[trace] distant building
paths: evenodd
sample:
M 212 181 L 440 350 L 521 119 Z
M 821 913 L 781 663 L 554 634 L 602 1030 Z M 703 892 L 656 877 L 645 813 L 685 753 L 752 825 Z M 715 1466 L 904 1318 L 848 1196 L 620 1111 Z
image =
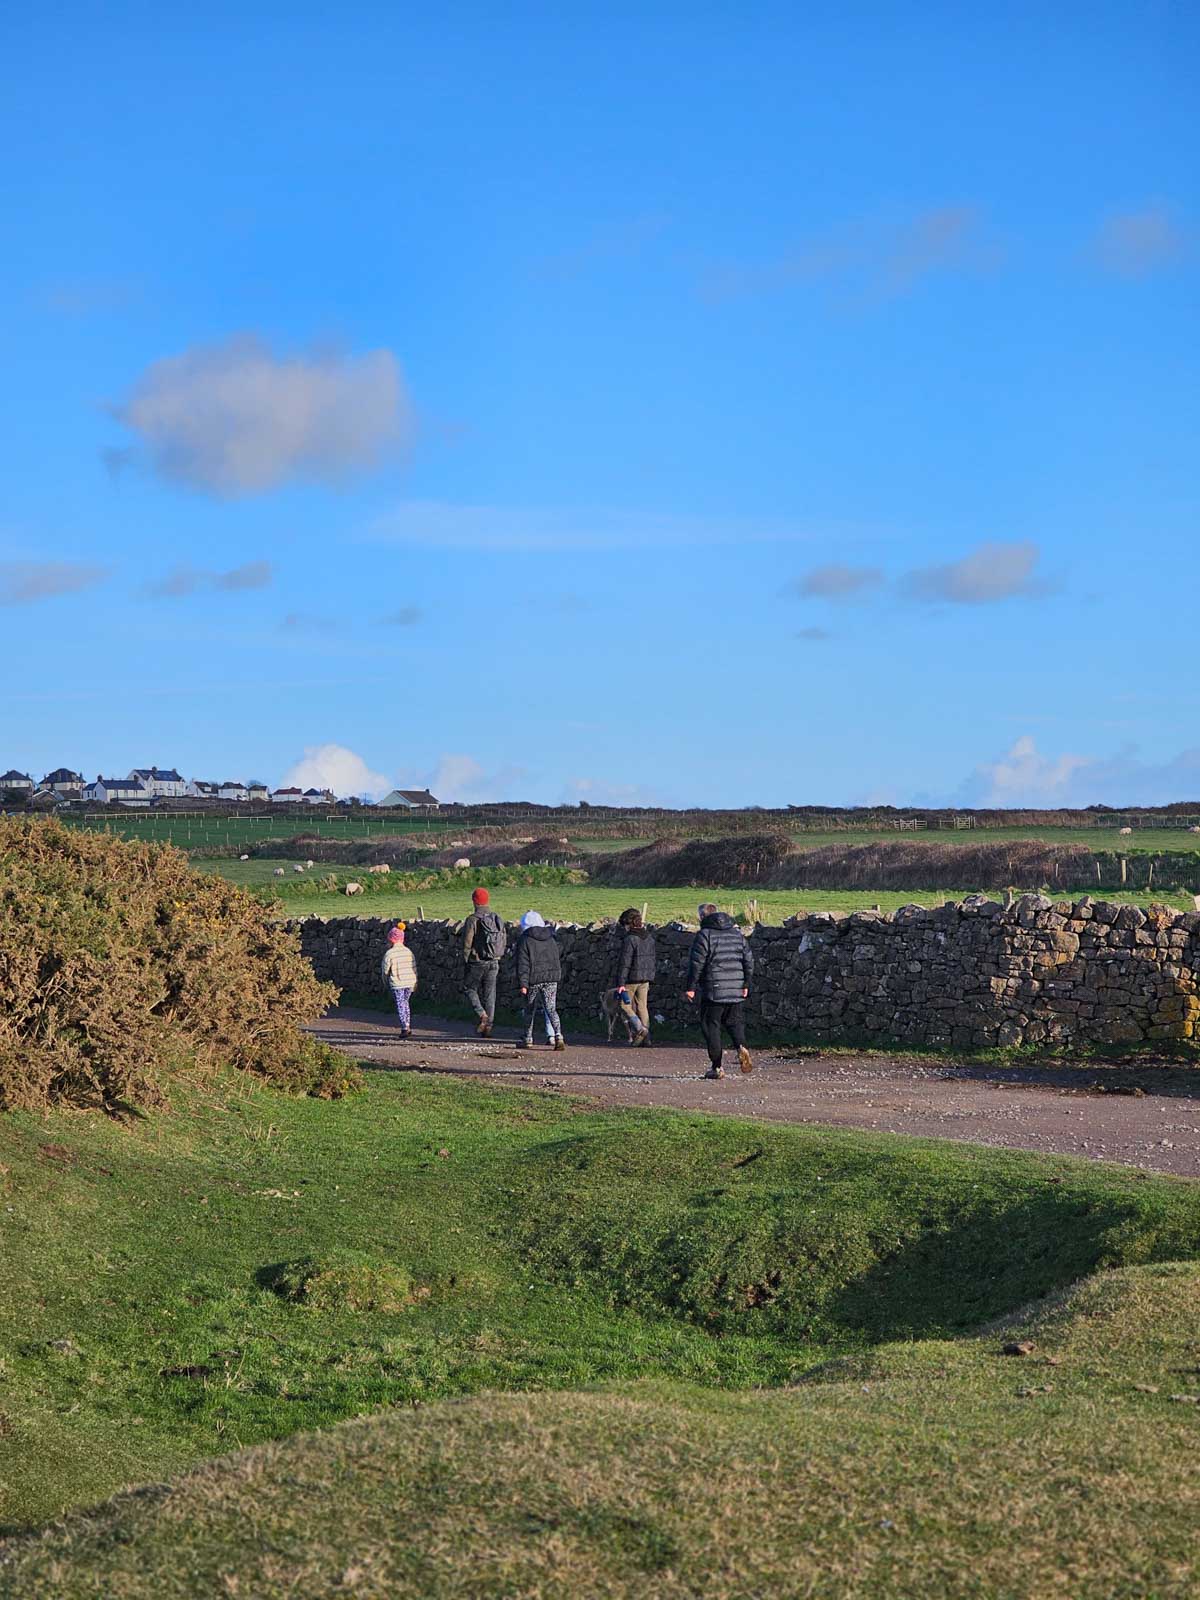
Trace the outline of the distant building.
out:
M 152 797 L 144 784 L 139 779 L 107 779 L 99 775 L 94 784 L 87 786 L 92 792 L 90 797 L 100 804 L 119 804 L 142 808 L 150 806 Z
M 218 798 L 223 801 L 243 802 L 249 799 L 247 785 L 237 781 L 225 781 L 220 784 L 217 793 Z
M 47 774 L 39 787 L 44 792 L 50 792 L 60 797 L 81 798 L 84 781 L 81 774 L 65 768 L 59 768 Z
M 334 803 L 334 796 L 330 790 L 318 790 L 312 787 L 304 792 L 303 798 L 306 803 L 313 805 L 329 805 Z
M 417 791 L 405 790 L 393 790 L 377 803 L 380 807 L 437 809 L 441 803 L 426 789 Z
M 248 800 L 255 803 L 268 802 L 271 797 L 269 788 L 266 784 L 256 781 L 251 781 L 247 786 L 247 796 Z
M 129 781 L 140 781 L 151 799 L 182 799 L 188 796 L 189 786 L 186 780 L 174 769 L 135 769 L 128 774 Z
M 271 796 L 272 803 L 285 803 L 298 804 L 303 802 L 304 794 L 302 790 L 296 787 L 276 789 Z
M 19 793 L 27 798 L 32 795 L 35 787 L 33 780 L 29 775 L 12 769 L 0 776 L 0 793 L 8 791 Z
M 214 782 L 192 779 L 187 785 L 187 797 L 205 800 L 215 800 L 218 796 L 219 786 Z

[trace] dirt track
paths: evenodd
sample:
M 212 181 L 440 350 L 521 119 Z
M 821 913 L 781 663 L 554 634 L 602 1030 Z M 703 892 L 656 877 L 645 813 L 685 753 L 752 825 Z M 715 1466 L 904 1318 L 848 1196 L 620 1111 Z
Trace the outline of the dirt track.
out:
M 404 1045 L 396 1038 L 394 1018 L 384 1013 L 339 1009 L 313 1029 L 369 1066 L 476 1077 L 497 1083 L 585 1095 L 605 1104 L 669 1107 L 788 1122 L 830 1124 L 1088 1157 L 1195 1178 L 1200 1177 L 1200 1071 L 1186 1068 L 1007 1067 L 838 1053 L 791 1057 L 759 1053 L 751 1076 L 732 1070 L 723 1082 L 703 1081 L 708 1062 L 700 1048 L 671 1045 L 642 1050 L 582 1037 L 558 1055 L 539 1043 L 532 1053 L 518 1051 L 513 1033 L 481 1042 L 468 1025 L 416 1017 L 416 1037 Z M 1127 1086 L 1136 1078 L 1147 1086 L 1144 1096 L 1100 1092 L 1091 1086 L 1098 1081 Z

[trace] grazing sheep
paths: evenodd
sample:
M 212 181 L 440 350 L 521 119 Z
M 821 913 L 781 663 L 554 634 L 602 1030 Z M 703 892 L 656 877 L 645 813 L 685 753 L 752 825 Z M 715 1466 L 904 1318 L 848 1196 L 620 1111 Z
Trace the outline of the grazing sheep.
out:
M 304 866 L 306 870 L 311 870 L 315 866 L 315 862 L 311 859 L 305 861 Z
M 1124 826 L 1119 831 L 1119 836 L 1131 836 L 1133 829 L 1129 826 Z
M 368 873 L 372 875 L 385 875 L 390 874 L 391 868 L 389 864 L 377 864 L 368 868 Z
M 239 861 L 245 862 L 249 860 L 250 856 L 247 854 L 243 854 L 239 856 Z M 1195 831 L 1200 831 L 1200 830 L 1192 830 Z
M 456 859 L 453 865 L 455 870 L 462 870 L 469 869 L 471 865 L 470 859 L 465 857 L 461 857 Z
M 1193 825 L 1189 827 L 1189 833 L 1194 834 L 1200 834 L 1200 825 Z
M 344 892 L 347 896 L 362 894 L 364 891 L 363 886 L 357 882 L 351 882 L 346 885 Z
M 292 869 L 294 873 L 303 873 L 305 869 L 302 863 L 295 863 Z
M 284 875 L 284 868 L 278 867 L 273 870 L 273 875 L 279 877 Z

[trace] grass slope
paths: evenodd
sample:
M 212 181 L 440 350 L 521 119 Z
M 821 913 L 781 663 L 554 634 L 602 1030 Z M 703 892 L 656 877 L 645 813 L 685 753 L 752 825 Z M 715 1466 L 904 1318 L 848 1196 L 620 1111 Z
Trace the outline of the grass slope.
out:
M 369 1093 L 334 1104 L 292 1100 L 241 1081 L 125 1128 L 87 1115 L 7 1116 L 0 1126 L 0 1527 L 13 1532 L 139 1480 L 172 1474 L 210 1455 L 377 1410 L 490 1390 L 563 1389 L 653 1375 L 722 1390 L 788 1384 L 831 1355 L 886 1338 L 948 1336 L 1097 1268 L 1200 1256 L 1200 1186 L 1095 1164 L 872 1135 L 638 1111 L 598 1112 L 571 1101 L 413 1075 L 374 1074 Z
M 792 1390 L 721 1395 L 658 1382 L 584 1393 L 496 1396 L 400 1411 L 214 1461 L 175 1483 L 125 1495 L 0 1555 L 0 1584 L 25 1600 L 218 1595 L 446 1597 L 707 1597 L 711 1600 L 796 1596 L 1110 1600 L 1190 1598 L 1200 1578 L 1195 1534 L 1200 1492 L 1194 1469 L 1200 1411 L 1172 1395 L 1197 1389 L 1200 1272 L 1191 1264 L 1125 1270 L 1091 1279 L 1041 1315 L 976 1339 L 893 1345 L 819 1369 Z M 1001 1337 L 1032 1340 L 1028 1356 L 1003 1356 Z

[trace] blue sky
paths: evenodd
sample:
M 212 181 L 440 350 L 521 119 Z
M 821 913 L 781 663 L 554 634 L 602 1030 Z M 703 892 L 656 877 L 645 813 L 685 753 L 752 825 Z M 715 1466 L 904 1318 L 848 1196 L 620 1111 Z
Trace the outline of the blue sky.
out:
M 200 777 L 326 778 L 343 791 L 428 781 L 445 797 L 723 804 L 806 802 L 1118 803 L 1200 798 L 1200 693 L 1196 641 L 1200 175 L 1200 14 L 1186 4 L 950 5 L 485 5 L 249 4 L 13 6 L 0 26 L 7 81 L 0 112 L 8 200 L 0 217 L 6 426 L 0 432 L 0 628 L 5 632 L 0 767 L 118 772 L 154 761 Z

